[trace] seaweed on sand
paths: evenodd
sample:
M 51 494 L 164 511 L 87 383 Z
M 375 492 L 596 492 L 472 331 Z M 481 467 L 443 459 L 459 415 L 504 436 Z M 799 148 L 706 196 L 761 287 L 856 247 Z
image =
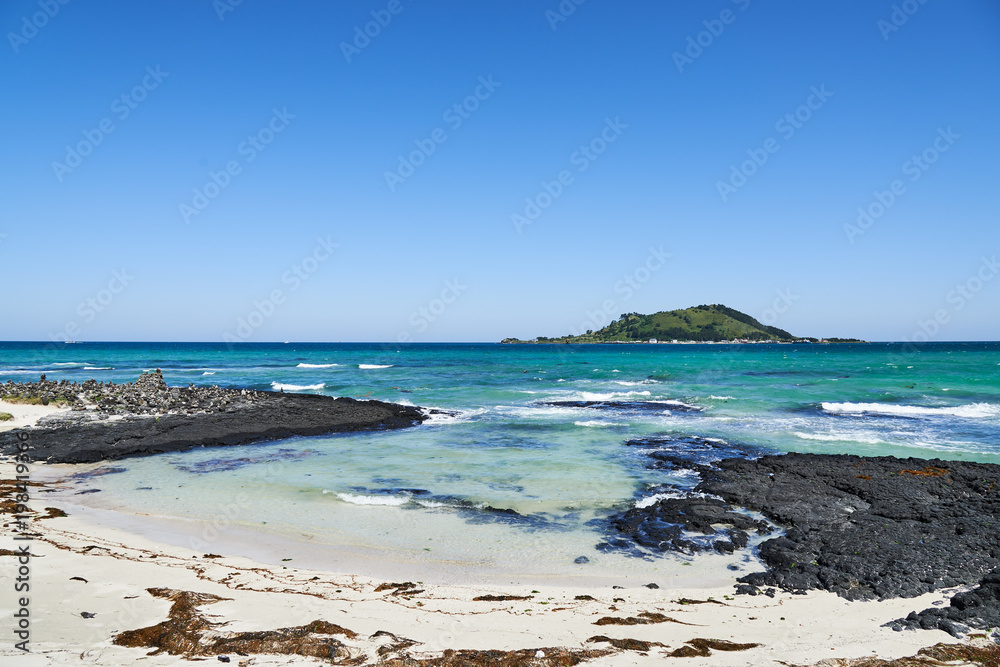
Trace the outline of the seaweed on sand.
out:
M 682 622 L 675 619 L 656 612 L 640 612 L 638 617 L 625 617 L 627 618 L 605 616 L 594 622 L 595 625 L 645 625 L 669 622 L 687 625 L 693 625 L 691 624 Z
M 197 607 L 226 600 L 216 595 L 164 588 L 149 588 L 149 594 L 172 601 L 167 620 L 152 626 L 123 632 L 114 637 L 113 644 L 126 647 L 155 649 L 150 655 L 165 653 L 193 658 L 210 656 L 262 654 L 295 655 L 322 658 L 335 665 L 367 665 L 370 647 L 361 646 L 361 638 L 353 631 L 325 621 L 317 620 L 303 626 L 248 632 L 225 632 L 218 629 L 221 624 L 209 620 Z M 384 667 L 558 667 L 569 666 L 614 653 L 612 649 L 584 650 L 560 648 L 535 648 L 510 651 L 492 650 L 446 650 L 437 657 L 415 658 L 405 651 L 418 643 L 389 632 L 379 631 L 367 639 L 383 642 L 375 649 L 377 664 Z M 350 647 L 334 636 L 353 642 Z
M 946 644 L 940 643 L 933 646 L 920 649 L 915 656 L 908 656 L 891 660 L 874 657 L 855 659 L 827 659 L 815 664 L 811 667 L 968 667 L 972 666 L 993 667 L 1000 665 L 1000 645 L 987 640 L 969 644 Z M 797 667 L 783 663 L 790 667 Z
M 218 655 L 229 653 L 260 653 L 307 656 L 339 660 L 355 658 L 344 644 L 332 636 L 339 635 L 351 638 L 358 636 L 351 630 L 320 620 L 301 626 L 265 631 L 230 633 L 216 632 L 217 624 L 198 611 L 199 606 L 216 603 L 228 599 L 210 594 L 164 588 L 148 588 L 150 594 L 173 602 L 167 620 L 156 625 L 120 633 L 112 640 L 117 646 L 155 648 L 151 655 L 164 652 L 188 657 Z

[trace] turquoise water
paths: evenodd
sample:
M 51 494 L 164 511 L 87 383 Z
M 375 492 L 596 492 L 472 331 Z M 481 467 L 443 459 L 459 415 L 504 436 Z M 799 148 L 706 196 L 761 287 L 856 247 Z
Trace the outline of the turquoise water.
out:
M 214 521 L 218 530 L 249 529 L 320 544 L 347 545 L 403 560 L 414 557 L 544 572 L 582 555 L 607 568 L 627 567 L 619 557 L 594 550 L 603 539 L 603 518 L 672 486 L 680 492 L 698 481 L 693 476 L 650 469 L 642 448 L 623 446 L 630 439 L 667 436 L 708 438 L 756 453 L 787 451 L 930 457 L 1000 463 L 1000 343 L 829 345 L 637 345 L 553 346 L 345 344 L 246 344 L 231 350 L 224 344 L 52 344 L 0 343 L 0 382 L 36 379 L 44 371 L 49 379 L 133 381 L 141 371 L 161 368 L 168 385 L 211 384 L 373 398 L 453 411 L 416 428 L 393 432 L 296 439 L 236 449 L 221 448 L 124 461 L 122 472 L 73 481 L 71 489 L 101 488 L 78 501 L 144 514 Z M 612 401 L 611 406 L 548 405 L 567 401 Z M 199 540 L 212 544 L 216 533 L 199 529 Z

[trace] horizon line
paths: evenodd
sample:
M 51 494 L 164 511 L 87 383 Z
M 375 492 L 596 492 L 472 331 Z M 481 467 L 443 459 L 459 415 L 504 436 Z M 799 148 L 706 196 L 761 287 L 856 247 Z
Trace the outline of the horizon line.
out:
M 180 340 L 109 340 L 75 341 L 11 340 L 0 340 L 0 345 L 15 343 L 53 345 L 62 346 L 84 344 L 199 344 L 224 345 L 232 347 L 243 345 L 280 345 L 291 344 L 327 345 L 346 344 L 396 345 L 475 345 L 479 344 L 518 345 L 526 344 L 537 345 L 650 345 L 647 341 L 594 342 L 578 343 L 536 342 L 524 341 L 520 343 L 502 343 L 496 340 L 438 341 L 371 341 L 359 340 L 315 341 L 242 341 Z M 854 343 L 829 343 L 837 345 L 866 344 L 900 344 L 923 345 L 965 343 L 1000 343 L 1000 340 L 955 340 L 923 341 L 889 340 L 883 341 L 873 340 Z M 739 345 L 815 345 L 821 343 L 803 342 L 751 342 L 743 343 L 727 341 L 689 341 L 674 343 L 667 341 L 658 341 L 655 345 L 688 345 L 695 344 L 718 345 L 722 344 Z

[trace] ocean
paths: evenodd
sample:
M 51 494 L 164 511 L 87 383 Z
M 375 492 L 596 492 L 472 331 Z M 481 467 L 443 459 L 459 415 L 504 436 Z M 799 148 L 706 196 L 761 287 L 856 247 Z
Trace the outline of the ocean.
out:
M 919 344 L 755 345 L 247 344 L 144 343 L 0 343 L 0 382 L 37 380 L 42 372 L 51 380 L 134 381 L 142 371 L 160 368 L 168 385 L 214 385 L 378 399 L 442 410 L 421 426 L 397 431 L 298 438 L 237 448 L 201 449 L 60 471 L 66 482 L 60 499 L 101 513 L 111 511 L 133 530 L 208 552 L 229 548 L 269 562 L 292 557 L 296 566 L 367 562 L 372 575 L 406 570 L 409 565 L 442 578 L 645 577 L 672 572 L 709 560 L 737 572 L 761 569 L 752 552 L 697 557 L 608 550 L 608 517 L 666 495 L 685 494 L 698 480 L 695 474 L 660 469 L 650 463 L 650 446 L 709 459 L 727 455 L 754 456 L 788 451 L 953 459 L 1000 463 L 1000 343 L 923 343 Z

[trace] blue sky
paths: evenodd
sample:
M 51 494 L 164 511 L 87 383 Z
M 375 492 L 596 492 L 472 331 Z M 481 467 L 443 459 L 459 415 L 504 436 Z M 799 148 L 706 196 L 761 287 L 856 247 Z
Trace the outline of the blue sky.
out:
M 149 340 L 492 341 L 508 336 L 559 335 L 630 311 L 649 312 L 723 302 L 799 335 L 909 340 L 924 328 L 931 340 L 996 340 L 1000 321 L 998 198 L 1000 6 L 987 0 L 809 3 L 718 0 L 698 3 L 537 1 L 427 2 L 146 1 L 139 3 L 9 0 L 0 7 L 3 159 L 0 163 L 0 263 L 8 282 L 0 308 L 0 340 Z

